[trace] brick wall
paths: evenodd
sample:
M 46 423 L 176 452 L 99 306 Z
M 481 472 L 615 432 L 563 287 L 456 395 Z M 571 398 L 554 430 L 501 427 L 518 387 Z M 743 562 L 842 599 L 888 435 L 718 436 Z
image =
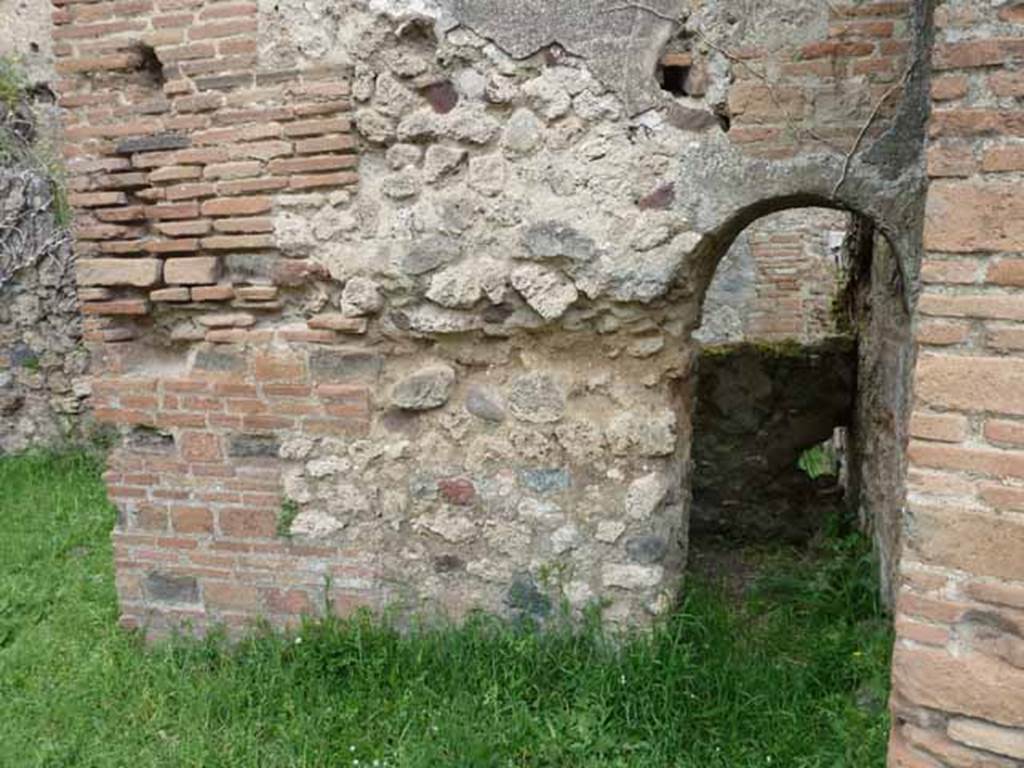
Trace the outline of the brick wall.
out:
M 282 494 L 281 435 L 321 437 L 355 437 L 367 434 L 369 423 L 369 386 L 359 383 L 359 369 L 369 375 L 377 361 L 362 354 L 327 358 L 290 353 L 245 354 L 214 349 L 200 353 L 189 375 L 181 377 L 107 379 L 96 383 L 94 402 L 99 419 L 129 427 L 125 448 L 113 456 L 106 477 L 110 494 L 122 513 L 115 541 L 118 586 L 125 625 L 140 626 L 144 620 L 156 632 L 190 618 L 200 627 L 216 621 L 237 628 L 259 613 L 282 625 L 303 614 L 320 614 L 327 604 L 344 613 L 361 605 L 379 606 L 384 593 L 374 566 L 375 552 L 297 543 L 282 534 Z M 155 602 L 163 607 L 157 614 L 146 609 Z
M 547 599 L 531 573 L 573 573 L 563 592 L 578 607 L 607 596 L 616 617 L 645 620 L 668 607 L 683 557 L 692 356 L 688 335 L 696 323 L 702 237 L 726 221 L 741 221 L 758 202 L 871 189 L 861 164 L 850 163 L 841 190 L 820 168 L 843 169 L 847 149 L 884 131 L 902 96 L 909 3 L 859 3 L 833 7 L 826 37 L 794 51 L 738 51 L 728 134 L 627 119 L 616 96 L 548 51 L 521 65 L 463 29 L 439 57 L 421 33 L 404 42 L 393 28 L 361 20 L 367 41 L 384 49 L 351 70 L 360 129 L 360 179 L 349 121 L 349 68 L 314 65 L 269 70 L 260 62 L 258 5 L 230 0 L 55 0 L 55 41 L 76 220 L 78 280 L 97 369 L 93 399 L 99 418 L 123 430 L 107 478 L 121 514 L 115 540 L 124 622 L 160 630 L 187 618 L 200 629 L 220 620 L 235 628 L 259 613 L 284 624 L 299 614 L 395 602 L 503 609 L 515 595 L 532 610 Z M 929 167 L 934 179 L 918 333 L 922 347 L 895 671 L 893 765 L 1013 765 L 1020 736 L 1022 563 L 1020 380 L 1020 152 L 1020 5 L 956 2 L 941 8 Z
M 366 331 L 366 319 L 324 313 L 296 319 L 284 316 L 284 291 L 299 294 L 325 273 L 317 264 L 283 256 L 275 244 L 272 210 L 286 198 L 313 190 L 342 193 L 356 183 L 347 80 L 334 68 L 262 69 L 256 52 L 257 4 L 195 0 L 123 0 L 97 3 L 56 0 L 54 16 L 59 95 L 66 114 L 65 146 L 75 220 L 78 283 L 87 341 L 92 342 L 96 366 L 92 403 L 98 420 L 122 429 L 125 444 L 112 455 L 106 481 L 122 515 L 115 537 L 119 587 L 126 625 L 150 619 L 155 631 L 184 619 L 213 618 L 231 625 L 260 612 L 282 621 L 301 612 L 317 611 L 328 601 L 359 603 L 347 590 L 355 583 L 372 592 L 368 568 L 337 548 L 294 545 L 277 534 L 282 498 L 277 434 L 358 435 L 368 428 L 368 387 L 357 382 L 313 381 L 303 356 L 273 353 L 240 355 L 238 344 L 332 343 Z M 156 351 L 125 344 L 144 337 L 177 347 L 163 368 Z M 193 341 L 211 344 L 192 358 L 182 345 Z M 155 615 L 144 610 L 147 601 L 163 606 Z M 333 577 L 334 590 L 326 596 L 323 586 Z
M 822 208 L 798 208 L 759 219 L 742 232 L 718 267 L 704 303 L 702 323 L 698 336 L 704 345 L 753 340 L 779 341 L 791 339 L 810 343 L 837 333 L 838 327 L 834 304 L 844 280 L 841 261 L 842 245 L 849 223 L 849 214 Z
M 814 149 L 833 148 L 845 151 L 855 145 L 872 113 L 884 118 L 892 115 L 900 101 L 912 34 L 909 2 L 865 2 L 857 3 L 828 3 L 828 33 L 791 51 L 781 51 L 768 40 L 762 45 L 746 45 L 729 52 L 738 62 L 734 69 L 737 85 L 729 90 L 728 111 L 731 117 L 730 139 L 757 156 L 779 158 Z M 866 134 L 877 137 L 885 128 L 885 120 L 872 123 Z
M 248 329 L 258 316 L 280 314 L 279 285 L 308 276 L 307 264 L 279 259 L 270 212 L 279 198 L 314 189 L 342 190 L 356 182 L 347 81 L 332 69 L 280 70 L 260 69 L 256 49 L 256 3 L 136 0 L 100 3 L 61 1 L 54 15 L 59 95 L 67 115 L 64 149 L 71 175 L 71 203 L 76 209 L 78 276 L 89 341 L 127 341 L 161 320 L 165 309 L 174 306 L 177 323 L 170 331 L 172 339 L 224 342 L 255 338 Z M 301 336 L 310 333 L 302 323 L 283 332 Z M 312 336 L 333 337 L 335 331 L 319 328 Z
M 899 766 L 1012 766 L 1024 761 L 1024 514 L 1024 331 L 1024 277 L 1022 213 L 1024 209 L 1024 145 L 1021 141 L 1024 47 L 1024 6 L 1018 2 L 991 3 L 947 2 L 938 7 L 928 165 L 932 181 L 928 201 L 924 289 L 919 304 L 916 406 L 913 417 L 903 578 L 898 604 L 893 704 L 895 719 L 890 765 Z

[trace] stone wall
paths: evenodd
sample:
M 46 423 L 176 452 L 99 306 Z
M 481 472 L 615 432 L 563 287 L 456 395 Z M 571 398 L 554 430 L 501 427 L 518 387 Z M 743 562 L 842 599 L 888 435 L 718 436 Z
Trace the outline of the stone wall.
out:
M 924 290 L 919 303 L 916 403 L 911 425 L 910 468 L 894 671 L 892 764 L 900 766 L 1018 766 L 1024 759 L 1024 468 L 1024 368 L 1022 227 L 1024 154 L 1020 143 L 1024 86 L 1020 68 L 1024 46 L 1024 5 L 1018 2 L 984 3 L 963 0 L 938 6 L 928 165 L 931 181 L 925 237 Z
M 122 427 L 124 444 L 112 453 L 107 481 L 122 513 L 115 537 L 124 621 L 158 630 L 181 621 L 240 625 L 259 612 L 282 623 L 323 607 L 394 606 L 460 615 L 471 607 L 542 614 L 563 598 L 575 610 L 601 599 L 611 622 L 642 624 L 671 605 L 686 551 L 694 346 L 690 338 L 716 264 L 745 225 L 775 210 L 814 203 L 859 210 L 893 234 L 908 281 L 916 275 L 918 164 L 896 139 L 920 129 L 921 68 L 906 68 L 914 18 L 905 4 L 793 5 L 786 14 L 733 21 L 729 9 L 712 4 L 682 15 L 673 3 L 593 13 L 589 4 L 456 3 L 434 6 L 257 3 L 178 0 L 86 3 L 67 0 L 57 7 L 55 36 L 77 220 L 78 281 L 97 370 L 93 402 L 99 420 Z M 675 98 L 659 89 L 654 73 L 664 47 L 687 48 L 705 82 L 700 94 Z
M 83 414 L 88 387 L 84 378 L 89 356 L 81 345 L 81 318 L 76 295 L 70 236 L 60 200 L 60 183 L 57 112 L 49 85 L 53 78 L 49 8 L 23 0 L 5 0 L 0 3 L 0 25 L 6 32 L 5 67 L 1 77 L 19 80 L 24 92 L 9 103 L 0 103 L 0 455 L 37 446 L 60 446 L 79 437 L 84 429 Z
M 0 168 L 0 455 L 36 447 L 58 447 L 79 436 L 83 426 L 81 417 L 88 389 L 84 379 L 89 357 L 81 347 L 79 308 L 74 289 L 74 275 L 68 231 L 55 221 L 53 180 L 29 164 Z
M 1021 761 L 1024 624 L 1020 330 L 1021 3 L 954 0 L 939 4 L 934 55 L 928 2 L 626 4 L 374 0 L 370 3 L 201 0 L 56 1 L 55 43 L 77 217 L 78 276 L 96 369 L 94 403 L 100 418 L 123 431 L 107 477 L 121 514 L 115 537 L 123 621 L 158 632 L 182 621 L 239 627 L 259 613 L 282 625 L 305 613 L 369 606 L 461 615 L 471 607 L 543 617 L 562 599 L 577 610 L 599 599 L 612 622 L 643 625 L 672 605 L 687 548 L 697 326 L 717 265 L 745 228 L 768 214 L 809 205 L 842 209 L 869 223 L 874 256 L 856 276 L 860 344 L 854 426 L 863 523 L 875 536 L 887 585 L 898 589 L 892 766 L 1014 765 Z M 661 91 L 655 71 L 666 50 L 691 63 L 686 94 Z M 931 187 L 923 250 L 925 146 Z

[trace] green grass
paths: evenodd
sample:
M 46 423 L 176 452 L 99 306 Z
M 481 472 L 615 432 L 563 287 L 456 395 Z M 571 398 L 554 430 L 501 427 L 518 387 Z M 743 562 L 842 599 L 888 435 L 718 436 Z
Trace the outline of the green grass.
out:
M 424 628 L 400 635 L 368 619 L 310 625 L 290 637 L 261 631 L 232 648 L 216 637 L 199 643 L 182 640 L 146 649 L 135 636 L 117 629 L 109 533 L 115 514 L 105 500 L 96 461 L 80 455 L 0 458 L 0 766 L 373 766 L 547 766 L 828 767 L 882 767 L 887 723 L 884 711 L 890 635 L 876 603 L 870 561 L 859 538 L 833 539 L 823 559 L 776 552 L 761 583 L 740 607 L 712 587 L 691 585 L 679 611 L 652 633 L 611 644 L 594 626 L 575 632 L 558 628 L 542 633 L 480 617 L 462 628 Z

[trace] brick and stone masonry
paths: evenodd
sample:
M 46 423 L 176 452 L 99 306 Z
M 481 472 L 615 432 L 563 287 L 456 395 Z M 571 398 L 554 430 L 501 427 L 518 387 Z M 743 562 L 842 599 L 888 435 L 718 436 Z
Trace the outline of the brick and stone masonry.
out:
M 892 766 L 1014 765 L 1024 727 L 1020 495 L 1019 291 L 1018 73 L 1024 17 L 1019 3 L 947 2 L 938 7 L 935 50 L 930 3 L 775 0 L 738 19 L 721 3 L 541 4 L 524 16 L 510 0 L 337 2 L 202 0 L 55 0 L 54 38 L 76 217 L 78 283 L 94 367 L 93 408 L 122 433 L 106 477 L 121 515 L 114 536 L 123 622 L 158 635 L 174 625 L 241 627 L 258 615 L 284 625 L 304 614 L 348 613 L 359 607 L 460 616 L 470 608 L 544 616 L 562 599 L 575 610 L 601 599 L 609 622 L 643 625 L 672 605 L 686 556 L 691 418 L 702 304 L 718 262 L 745 227 L 766 214 L 814 204 L 855 213 L 874 248 L 859 281 L 859 398 L 854 431 L 861 516 L 877 542 L 887 594 L 898 595 Z M 685 94 L 662 92 L 654 74 L 666 48 L 690 61 Z

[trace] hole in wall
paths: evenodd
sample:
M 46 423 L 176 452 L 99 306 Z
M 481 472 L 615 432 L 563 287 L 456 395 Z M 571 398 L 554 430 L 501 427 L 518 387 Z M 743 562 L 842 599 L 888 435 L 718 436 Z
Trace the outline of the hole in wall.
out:
M 676 97 L 692 97 L 690 82 L 693 66 L 693 58 L 690 52 L 670 52 L 664 54 L 659 62 L 657 73 L 658 80 L 662 90 Z
M 166 81 L 163 65 L 158 56 L 153 46 L 144 43 L 140 43 L 135 47 L 135 51 L 138 57 L 137 71 L 145 75 L 147 81 L 154 87 L 162 87 Z

